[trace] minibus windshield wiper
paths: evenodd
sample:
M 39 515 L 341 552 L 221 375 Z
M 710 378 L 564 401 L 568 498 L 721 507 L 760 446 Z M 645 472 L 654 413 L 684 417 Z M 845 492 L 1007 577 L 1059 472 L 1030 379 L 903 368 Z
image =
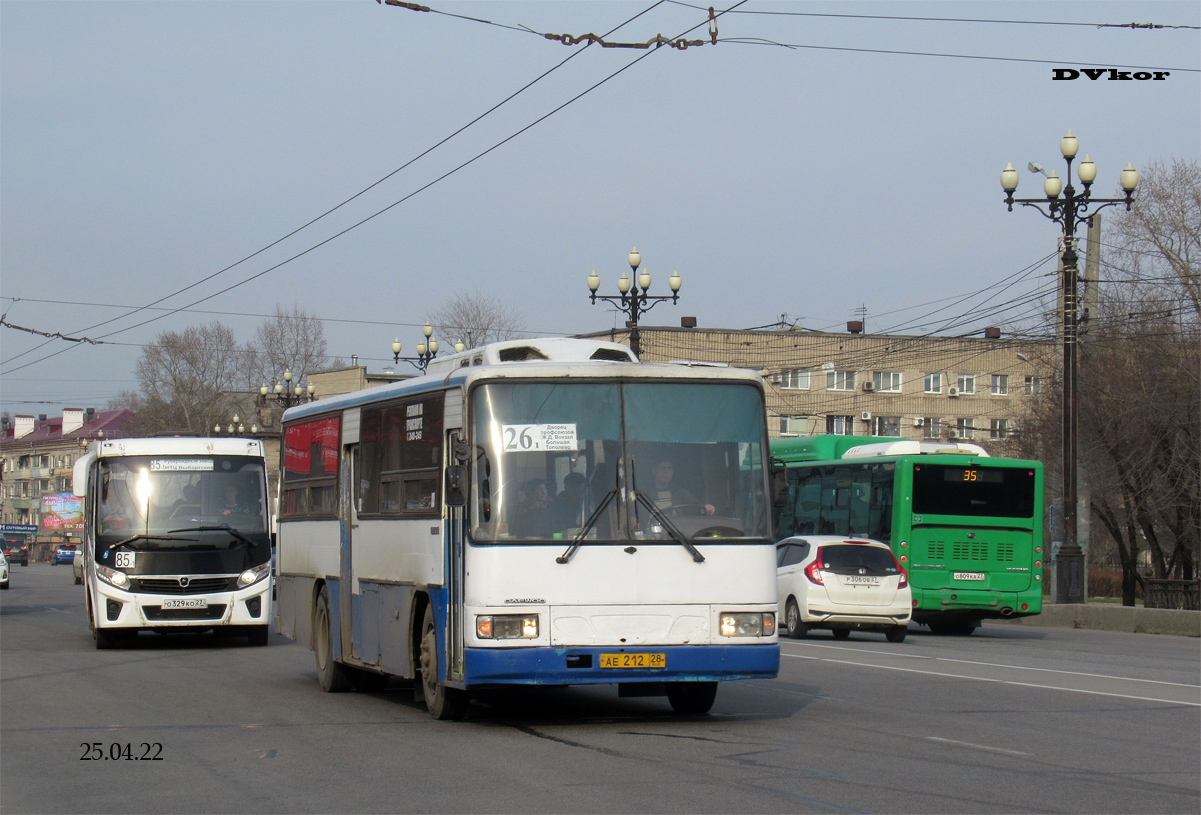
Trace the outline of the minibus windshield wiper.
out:
M 659 507 L 654 504 L 643 491 L 635 491 L 637 502 L 643 504 L 657 521 L 666 529 L 673 538 L 687 549 L 696 563 L 705 562 L 704 556 L 666 516 Z
M 566 551 L 556 559 L 557 564 L 567 564 L 581 545 L 585 537 L 592 529 L 602 513 L 617 494 L 617 490 L 613 489 L 608 492 L 576 536 Z
M 106 547 L 105 551 L 110 551 L 115 548 L 133 543 L 139 541 L 193 541 L 197 539 L 181 538 L 177 538 L 161 535 L 137 534 L 117 542 Z
M 233 527 L 227 524 L 220 524 L 218 525 L 203 526 L 172 530 L 171 529 L 170 534 L 194 531 L 204 532 L 213 531 L 225 531 L 237 538 L 241 542 L 253 546 L 257 546 L 257 543 L 244 535 Z

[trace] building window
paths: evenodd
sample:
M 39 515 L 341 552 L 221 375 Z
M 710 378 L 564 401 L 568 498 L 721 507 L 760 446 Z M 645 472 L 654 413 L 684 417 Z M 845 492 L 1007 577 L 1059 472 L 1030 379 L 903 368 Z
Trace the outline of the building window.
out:
M 850 416 L 839 416 L 831 415 L 826 417 L 826 433 L 837 435 L 854 435 L 854 417 Z
M 807 434 L 807 429 L 806 417 L 792 417 L 780 416 L 780 431 L 781 435 L 794 436 Z
M 958 438 L 965 439 L 970 439 L 974 438 L 974 418 L 960 418 L 956 420 L 956 434 Z
M 924 379 L 924 393 L 930 393 L 937 394 L 942 392 L 942 373 L 926 373 Z
M 991 377 L 991 394 L 1001 396 L 1008 395 L 1008 375 L 1003 375 L 993 374 Z
M 923 431 L 922 435 L 923 439 L 934 440 L 939 440 L 941 437 L 942 426 L 940 417 L 923 417 Z
M 990 422 L 990 440 L 1003 440 L 1007 438 L 1008 434 L 1008 424 L 1006 419 L 992 419 Z
M 877 416 L 873 418 L 872 435 L 876 436 L 891 437 L 900 437 L 900 423 L 901 417 L 897 416 Z
M 1025 379 L 1024 391 L 1026 396 L 1036 396 L 1040 393 L 1041 387 L 1041 381 L 1039 376 L 1026 376 Z
M 780 386 L 784 389 L 809 389 L 810 385 L 810 371 L 807 369 L 790 369 L 781 371 L 781 377 Z
M 874 389 L 879 392 L 889 392 L 898 393 L 902 391 L 902 379 L 901 372 L 887 371 L 875 371 L 872 373 Z
M 960 394 L 969 395 L 975 393 L 975 375 L 959 374 L 957 380 L 957 386 Z
M 851 391 L 855 389 L 856 379 L 854 371 L 838 370 L 827 371 L 826 378 L 826 386 L 827 390 L 843 391 Z

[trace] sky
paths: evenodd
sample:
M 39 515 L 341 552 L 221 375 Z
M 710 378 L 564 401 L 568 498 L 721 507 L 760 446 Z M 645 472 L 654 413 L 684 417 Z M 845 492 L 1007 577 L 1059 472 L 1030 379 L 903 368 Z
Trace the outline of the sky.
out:
M 1007 212 L 998 177 L 1008 161 L 1021 173 L 1018 197 L 1039 197 L 1042 178 L 1026 170 L 1032 160 L 1065 174 L 1058 141 L 1070 127 L 1099 168 L 1094 194 L 1113 197 L 1125 164 L 1199 158 L 1201 148 L 1201 4 L 1194 2 L 728 2 L 717 8 L 718 43 L 710 43 L 707 6 L 676 2 L 428 2 L 428 13 L 371 2 L 16 2 L 0 1 L 0 308 L 9 324 L 102 342 L 70 343 L 0 326 L 0 410 L 58 415 L 64 407 L 98 407 L 138 384 L 133 370 L 142 348 L 159 334 L 218 319 L 248 341 L 265 316 L 294 304 L 323 319 L 330 354 L 383 369 L 395 336 L 410 354 L 429 315 L 456 292 L 481 293 L 519 314 L 531 335 L 557 336 L 609 329 L 625 317 L 588 297 L 587 276 L 594 269 L 611 295 L 635 245 L 659 295 L 674 270 L 683 278 L 679 304 L 659 303 L 641 324 L 678 326 L 685 315 L 707 328 L 751 328 L 781 321 L 833 332 L 865 314 L 868 332 L 960 334 L 1030 321 L 1053 279 L 1058 227 L 1029 208 Z M 1111 67 L 1171 72 L 1161 80 L 1053 80 L 1054 69 Z M 540 35 L 591 34 L 619 43 L 644 43 L 657 35 L 705 44 L 641 50 L 572 45 Z M 282 241 L 283 237 L 366 189 L 350 202 Z

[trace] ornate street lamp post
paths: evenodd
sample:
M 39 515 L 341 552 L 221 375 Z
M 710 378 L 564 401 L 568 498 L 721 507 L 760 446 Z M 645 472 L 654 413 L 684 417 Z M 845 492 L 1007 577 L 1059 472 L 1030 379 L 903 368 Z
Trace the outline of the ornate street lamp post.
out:
M 425 340 L 417 345 L 417 357 L 404 357 L 400 356 L 402 345 L 398 337 L 392 343 L 392 349 L 395 363 L 402 361 L 408 362 L 424 374 L 430 362 L 436 357 L 439 347 L 438 339 L 432 337 L 433 328 L 428 320 L 422 328 Z M 466 349 L 461 340 L 455 343 L 454 348 L 457 353 Z
M 293 385 L 293 373 L 289 370 L 284 371 L 282 384 L 278 379 L 272 390 L 265 382 L 259 389 L 260 397 L 264 404 L 270 399 L 279 403 L 284 410 L 301 403 L 312 401 L 315 397 L 315 387 L 310 381 L 306 388 L 298 381 Z
M 231 436 L 241 436 L 247 434 L 247 429 L 238 413 L 234 413 L 229 423 L 224 429 L 219 421 L 213 428 L 213 436 L 220 436 L 223 432 Z M 259 433 L 260 429 L 257 423 L 252 423 L 249 429 L 249 435 L 253 437 Z
M 650 273 L 644 269 L 640 274 L 641 256 L 635 246 L 627 258 L 635 277 L 634 282 L 624 271 L 618 281 L 619 295 L 598 295 L 597 291 L 600 285 L 600 278 L 594 269 L 587 278 L 593 304 L 600 300 L 614 305 L 629 318 L 631 349 L 637 357 L 641 354 L 639 322 L 641 316 L 662 301 L 671 300 L 673 304 L 678 303 L 678 293 L 682 284 L 682 280 L 678 272 L 673 272 L 669 280 L 672 295 L 649 295 L 647 292 L 652 281 Z
M 1078 417 L 1077 384 L 1078 337 L 1078 278 L 1075 234 L 1078 226 L 1105 207 L 1124 203 L 1129 212 L 1139 177 L 1131 163 L 1120 173 L 1120 183 L 1125 193 L 1124 198 L 1108 199 L 1091 197 L 1090 187 L 1097 175 L 1096 166 L 1087 154 L 1076 171 L 1084 190 L 1078 193 L 1071 183 L 1071 167 L 1078 150 L 1077 139 L 1070 129 L 1059 145 L 1067 165 L 1066 186 L 1054 170 L 1045 173 L 1044 188 L 1045 197 L 1037 199 L 1014 199 L 1013 194 L 1018 185 L 1018 174 L 1010 162 L 1000 176 L 1009 212 L 1015 203 L 1034 208 L 1051 220 L 1060 224 L 1063 230 L 1062 266 L 1063 384 L 1063 509 L 1064 539 L 1055 561 L 1056 601 L 1062 603 L 1081 603 L 1086 601 L 1086 587 L 1084 583 L 1084 554 L 1077 537 L 1077 479 Z M 1038 172 L 1042 169 L 1031 163 L 1030 170 Z

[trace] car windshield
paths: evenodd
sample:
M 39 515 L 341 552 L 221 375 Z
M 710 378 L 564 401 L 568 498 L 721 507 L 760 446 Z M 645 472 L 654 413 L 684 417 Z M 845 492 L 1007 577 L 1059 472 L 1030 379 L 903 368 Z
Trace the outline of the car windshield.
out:
M 230 529 L 258 542 L 267 538 L 267 513 L 264 492 L 264 473 L 261 459 L 244 456 L 146 456 L 102 459 L 99 464 L 99 493 L 96 497 L 97 544 L 100 551 L 119 541 L 136 538 L 131 546 L 148 548 L 203 547 L 227 548 L 237 537 Z
M 764 429 L 762 393 L 752 385 L 708 382 L 541 383 L 488 383 L 473 390 L 472 536 L 476 540 L 499 542 L 536 539 L 653 540 L 700 543 L 712 538 L 761 539 L 770 536 L 763 451 Z
M 838 573 L 858 573 L 861 568 L 868 574 L 885 575 L 898 573 L 898 566 L 891 552 L 883 547 L 858 544 L 829 544 L 819 547 L 819 557 L 822 569 Z

